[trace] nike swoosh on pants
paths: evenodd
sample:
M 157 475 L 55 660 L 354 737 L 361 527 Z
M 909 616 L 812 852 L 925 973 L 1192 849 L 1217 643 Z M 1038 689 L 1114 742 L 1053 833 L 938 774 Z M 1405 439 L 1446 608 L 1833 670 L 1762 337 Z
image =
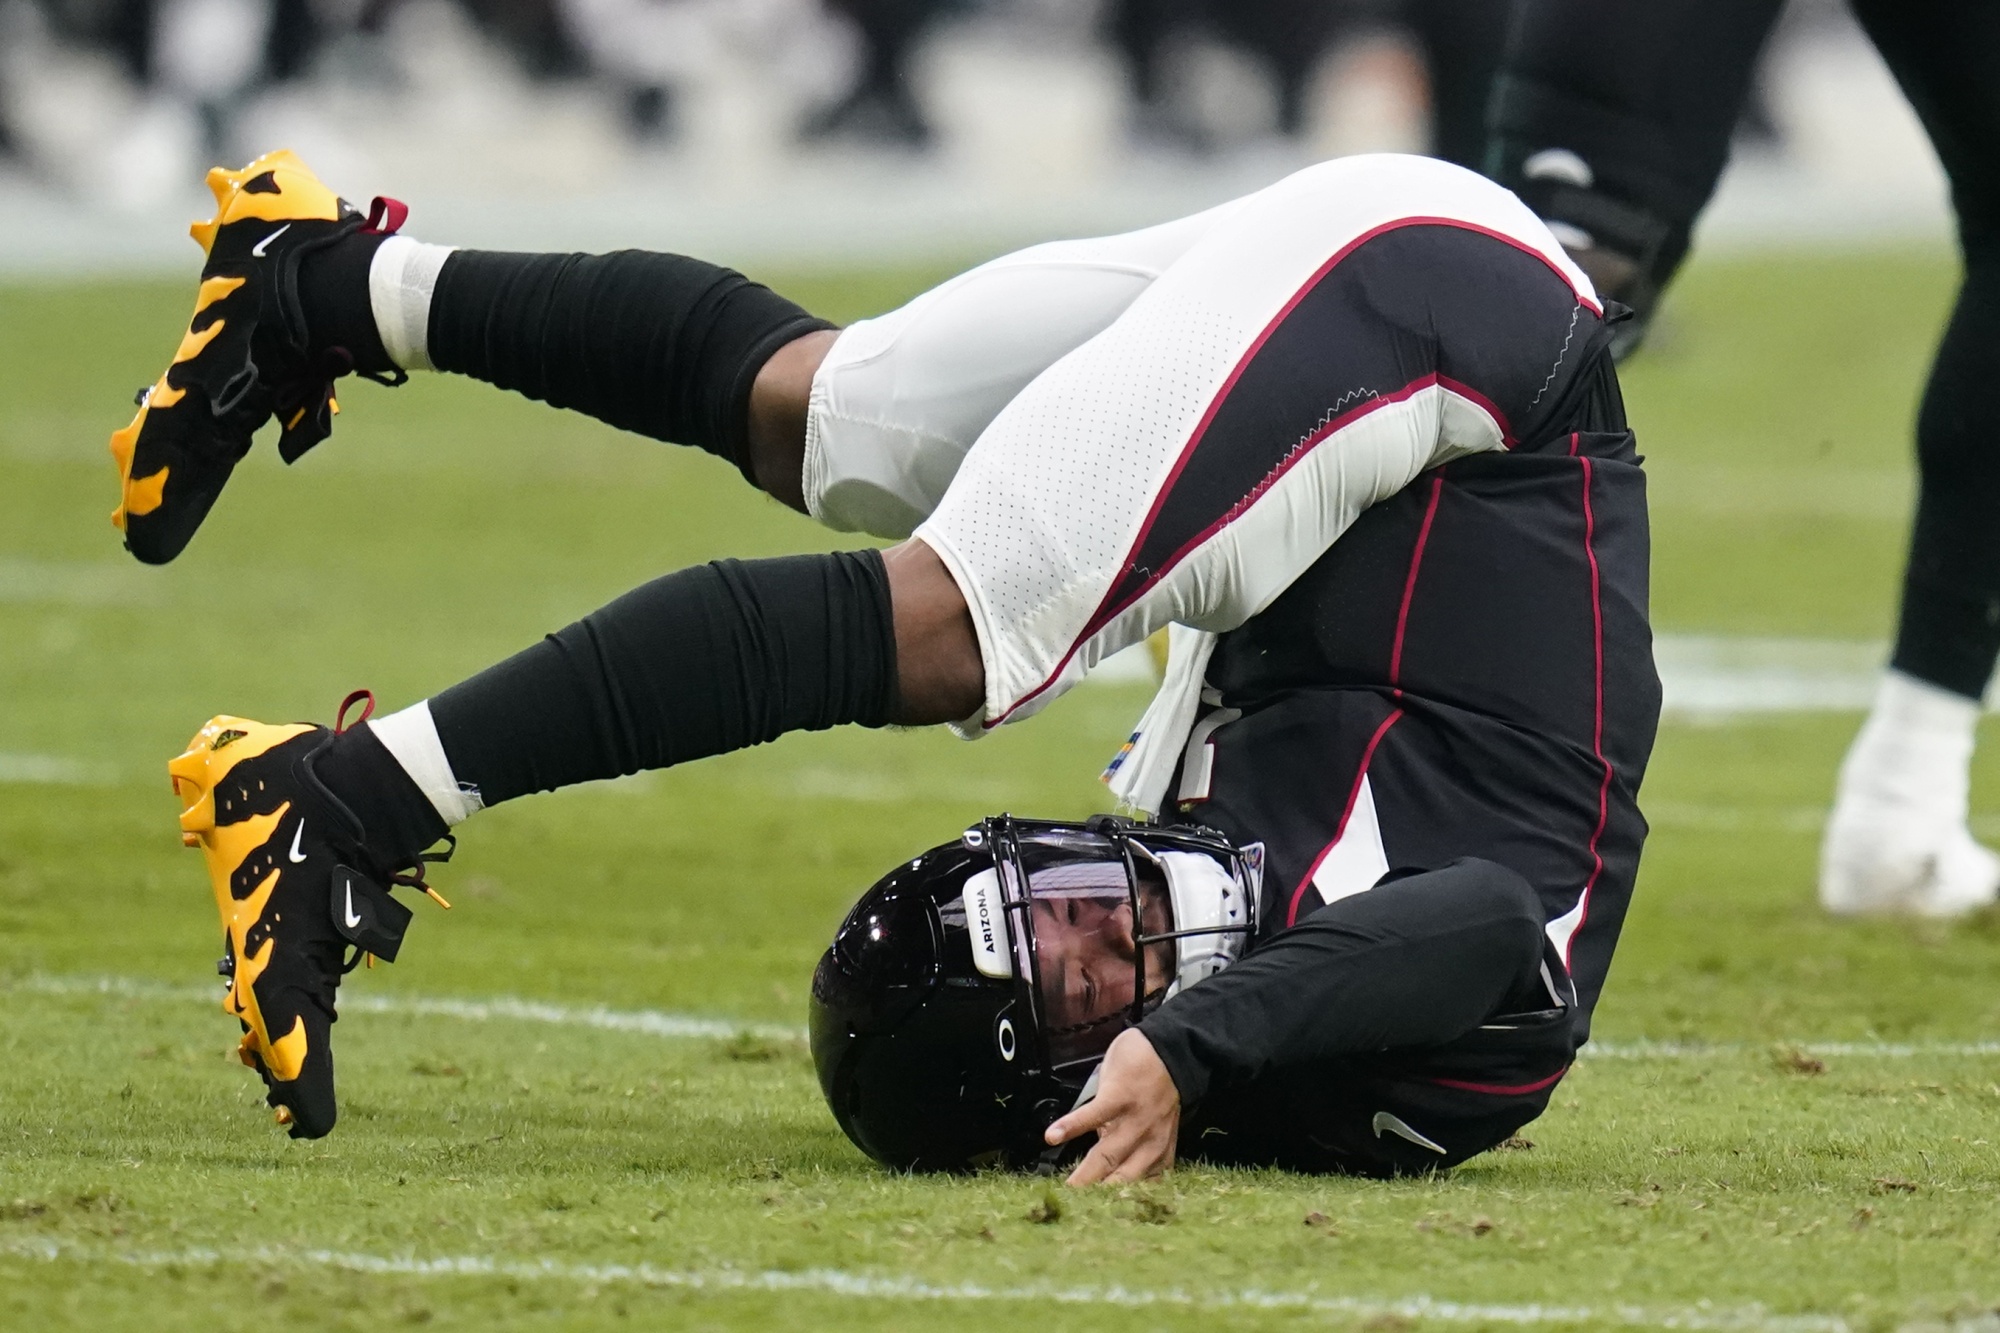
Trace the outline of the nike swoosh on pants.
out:
M 1375 1137 L 1380 1138 L 1386 1131 L 1433 1152 L 1444 1156 L 1447 1152 L 1445 1148 L 1422 1134 L 1394 1115 L 1385 1111 L 1378 1111 L 1373 1118 L 1372 1125 Z

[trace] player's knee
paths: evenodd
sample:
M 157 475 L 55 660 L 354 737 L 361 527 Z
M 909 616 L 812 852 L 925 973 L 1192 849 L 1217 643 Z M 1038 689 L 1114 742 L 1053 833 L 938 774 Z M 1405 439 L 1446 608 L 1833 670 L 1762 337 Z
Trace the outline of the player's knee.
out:
M 1517 939 L 1524 951 L 1538 958 L 1546 923 L 1545 910 L 1539 893 L 1520 873 L 1500 863 L 1477 857 L 1464 857 L 1449 864 L 1442 873 L 1450 877 L 1466 901 L 1464 911 L 1477 916 L 1496 938 Z

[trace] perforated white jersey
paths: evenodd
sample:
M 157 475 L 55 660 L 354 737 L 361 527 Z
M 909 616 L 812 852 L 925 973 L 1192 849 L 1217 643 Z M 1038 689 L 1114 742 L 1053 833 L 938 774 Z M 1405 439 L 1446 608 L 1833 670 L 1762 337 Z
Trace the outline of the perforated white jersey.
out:
M 844 331 L 814 382 L 805 493 L 815 514 L 832 525 L 900 535 L 910 521 L 949 567 L 971 606 L 986 670 L 987 699 L 968 731 L 1032 715 L 1108 655 L 1171 623 L 1212 634 L 1236 628 L 1267 606 L 1365 510 L 1451 458 L 1508 447 L 1531 430 L 1563 378 L 1566 359 L 1604 314 L 1589 283 L 1535 216 L 1510 193 L 1475 174 L 1432 159 L 1375 154 L 1323 163 L 1227 206 L 1130 236 L 1041 247 L 977 268 L 891 314 Z M 1184 735 L 1201 674 L 1197 663 L 1167 705 L 1164 730 Z

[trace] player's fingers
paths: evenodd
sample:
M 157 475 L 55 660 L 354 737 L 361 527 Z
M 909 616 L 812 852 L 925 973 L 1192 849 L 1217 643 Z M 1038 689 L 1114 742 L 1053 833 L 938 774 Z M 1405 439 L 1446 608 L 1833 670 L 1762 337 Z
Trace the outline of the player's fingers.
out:
M 1069 1187 L 1082 1187 L 1094 1184 L 1106 1178 L 1117 1166 L 1117 1158 L 1106 1146 L 1102 1137 L 1072 1172 L 1065 1182 Z
M 1045 1141 L 1052 1145 L 1060 1145 L 1089 1132 L 1096 1131 L 1109 1122 L 1119 1113 L 1119 1109 L 1101 1096 L 1055 1121 L 1045 1132 Z
M 1075 1186 L 1092 1184 L 1113 1176 L 1127 1159 L 1143 1137 L 1143 1132 L 1134 1128 L 1129 1119 L 1112 1118 L 1099 1133 L 1097 1142 L 1074 1171 L 1066 1183 Z
M 1106 1183 L 1129 1183 L 1159 1176 L 1171 1165 L 1172 1136 L 1156 1133 L 1145 1135 L 1141 1141 L 1130 1146 L 1115 1169 L 1104 1178 Z

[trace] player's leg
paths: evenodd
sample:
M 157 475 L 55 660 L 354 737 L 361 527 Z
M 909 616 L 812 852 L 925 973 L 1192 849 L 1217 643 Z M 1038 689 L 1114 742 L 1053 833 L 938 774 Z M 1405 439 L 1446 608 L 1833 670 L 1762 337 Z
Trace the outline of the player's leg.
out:
M 459 372 L 665 440 L 697 444 L 735 459 L 757 486 L 837 529 L 904 537 L 941 497 L 964 453 L 1006 402 L 1042 370 L 1105 327 L 1230 206 L 1117 236 L 1045 243 L 977 266 L 879 317 L 788 346 L 781 336 L 802 331 L 773 308 L 744 352 L 729 351 L 710 371 L 736 370 L 730 395 L 711 399 L 704 413 L 672 412 L 654 387 L 661 369 L 677 369 L 715 336 L 702 325 L 685 334 L 676 328 L 675 313 L 710 298 L 683 293 L 683 283 L 744 283 L 726 270 L 686 258 L 629 251 L 607 256 L 452 253 L 396 238 L 383 243 L 371 267 L 367 308 L 350 281 L 347 321 L 378 326 L 398 366 Z M 702 365 L 688 364 L 690 387 L 702 386 Z M 765 351 L 773 341 L 792 354 L 783 358 Z M 713 448 L 735 430 L 742 432 L 728 448 Z
M 936 507 L 969 449 L 1008 402 L 1049 366 L 1107 328 L 1155 279 L 1242 201 L 1177 220 L 1121 235 L 1042 244 L 987 262 L 926 292 L 898 309 L 844 328 L 813 375 L 803 434 L 787 435 L 771 470 L 800 477 L 803 508 L 832 528 L 902 538 Z
M 273 155 L 238 173 L 217 174 L 218 218 L 204 231 L 211 254 L 190 335 L 132 424 L 113 438 L 123 482 L 118 520 L 135 555 L 152 563 L 172 559 L 190 538 L 265 419 L 281 417 L 283 456 L 293 460 L 330 431 L 333 380 L 349 370 L 393 383 L 409 370 L 442 369 L 467 374 L 652 437 L 692 445 L 733 461 L 755 485 L 837 527 L 903 536 L 939 497 L 965 450 L 1003 403 L 1046 366 L 1105 326 L 1227 207 L 1127 235 L 1041 246 L 983 266 L 835 340 L 830 325 L 733 271 L 688 257 L 632 251 L 600 256 L 459 251 L 389 235 L 340 201 L 290 155 Z
M 141 396 L 139 414 L 111 440 L 121 474 L 121 503 L 114 516 L 132 553 L 151 564 L 170 560 L 187 544 L 265 421 L 280 421 L 280 455 L 292 461 L 331 432 L 334 381 L 350 371 L 395 384 L 409 367 L 462 361 L 464 368 L 559 404 L 575 404 L 621 426 L 698 445 L 748 468 L 747 403 L 755 376 L 776 350 L 828 325 L 736 273 L 679 256 L 628 254 L 597 257 L 458 254 L 389 236 L 401 221 L 402 205 L 380 199 L 366 216 L 336 196 L 291 154 L 276 152 L 237 172 L 211 172 L 218 214 L 194 230 L 208 254 L 194 318 L 166 373 Z M 439 284 L 463 294 L 455 303 L 429 301 Z
M 1169 516 L 1198 530 L 1247 506 L 1242 493 L 1206 493 L 1211 484 L 1240 483 L 1253 500 L 1276 499 L 1273 522 L 1300 503 L 1325 514 L 1288 517 L 1274 556 L 1235 570 L 1197 560 L 1199 583 L 1169 582 L 1139 595 L 1146 614 L 1116 618 L 1127 642 L 1172 619 L 1243 619 L 1289 582 L 1288 562 L 1310 559 L 1377 490 L 1396 490 L 1439 453 L 1501 447 L 1500 412 L 1531 436 L 1535 402 L 1559 403 L 1567 386 L 1558 365 L 1583 374 L 1591 317 L 1551 257 L 1489 235 L 1512 226 L 1538 230 L 1516 202 L 1471 174 L 1415 159 L 1374 159 L 1313 170 L 1243 202 L 1191 246 L 1108 333 L 1058 360 L 978 443 L 979 467 L 958 472 L 945 520 L 892 552 L 816 557 L 687 571 L 656 581 L 427 705 L 454 779 L 486 803 L 556 786 L 671 764 L 770 739 L 784 731 L 857 719 L 919 723 L 968 718 L 998 698 L 986 673 L 1000 662 L 1012 688 L 1044 664 L 1015 660 L 1021 641 L 1057 631 L 1044 617 L 1091 619 L 1089 599 L 1127 570 L 1125 541 L 1160 497 L 1160 474 L 1202 486 L 1201 511 Z M 1470 304 L 1508 307 L 1505 344 L 1533 344 L 1514 358 L 1459 351 L 1479 384 L 1443 395 L 1351 283 L 1444 327 L 1459 313 L 1429 285 L 1443 282 Z M 828 701 L 846 675 L 824 655 L 841 647 L 842 625 L 893 625 L 893 705 L 859 713 Z M 1384 191 L 1407 190 L 1413 172 L 1423 207 L 1464 211 L 1466 228 L 1420 228 L 1415 251 L 1367 256 L 1325 283 L 1328 256 L 1379 227 Z M 768 568 L 782 590 L 817 570 L 792 597 L 824 603 L 861 572 L 825 584 L 832 567 L 863 571 L 894 612 L 871 617 L 850 604 L 824 614 L 770 609 L 757 581 Z M 1330 340 L 1345 353 L 1323 381 L 1300 371 L 1297 354 L 1319 355 Z M 1055 608 L 1015 605 L 1047 579 L 1074 585 Z M 1230 477 L 1210 477 L 1210 458 L 1248 443 L 1263 452 L 1231 462 Z M 984 710 L 995 719 L 1053 695 L 1033 688 Z M 689 727 L 687 711 L 737 710 L 717 731 Z M 1328 406 L 1346 404 L 1369 430 L 1344 436 Z M 1199 455 L 1174 466 L 1200 420 Z M 1292 494 L 1293 474 L 1304 487 L 1333 486 L 1338 495 Z M 1102 530 L 1084 550 L 1077 528 L 1101 520 Z M 1083 634 L 1077 646 L 1107 650 L 1123 644 Z M 1236 562 L 1241 528 L 1215 549 Z M 1212 400 L 1203 388 L 1241 394 L 1241 402 Z M 1270 476 L 1271 461 L 1292 465 L 1283 479 Z M 1037 505 L 1005 517 L 1028 494 Z M 789 639 L 764 622 L 794 625 Z M 975 620 L 995 642 L 974 638 Z
M 169 767 L 181 799 L 183 841 L 204 851 L 225 933 L 226 1009 L 244 1023 L 243 1058 L 267 1080 L 269 1102 L 296 1137 L 323 1136 L 336 1120 L 329 1032 L 340 978 L 364 952 L 394 959 L 412 913 L 389 893 L 391 883 L 423 888 L 425 851 L 482 807 L 537 791 L 679 763 L 768 741 L 786 732 L 846 724 L 933 723 L 972 712 L 983 692 L 978 646 L 963 599 L 936 556 L 914 541 L 895 549 L 710 564 L 657 579 L 480 674 L 394 716 L 352 727 L 274 726 L 229 716 L 213 718 Z
M 1427 159 L 1363 155 L 1319 164 L 1245 200 L 1158 279 L 1110 328 L 1049 368 L 1011 401 L 967 456 L 951 491 L 917 533 L 953 568 L 980 629 L 988 693 L 977 724 L 988 727 L 1032 715 L 1107 656 L 1170 623 L 1218 633 L 1241 624 L 1287 587 L 1363 510 L 1445 459 L 1531 439 L 1590 361 L 1603 327 L 1581 276 L 1519 201 L 1469 172 Z
M 1121 235 L 1041 245 L 980 265 L 888 313 L 839 331 L 731 271 L 685 257 L 630 251 L 602 256 L 454 252 L 397 238 L 374 242 L 366 290 L 352 277 L 326 285 L 320 301 L 330 323 L 361 341 L 378 328 L 389 359 L 402 368 L 459 372 L 657 439 L 696 445 L 732 459 L 759 488 L 839 529 L 904 537 L 941 497 L 965 451 L 1006 402 L 1043 369 L 1105 327 L 1228 208 Z
M 1714 190 L 1762 48 L 1783 0 L 1650 0 L 1643 4 L 1606 4 L 1593 0 L 1521 0 L 1491 104 L 1486 170 L 1548 221 L 1604 294 L 1635 308 L 1640 318 L 1623 326 L 1621 350 L 1636 344 L 1653 304 L 1685 255 L 1694 221 Z
M 1919 493 L 1894 656 L 1871 713 L 1846 760 L 1822 855 L 1821 897 L 1834 911 L 1907 910 L 1951 915 L 1991 901 L 2000 887 L 2000 861 L 1974 841 L 1966 827 L 1969 769 L 1979 705 L 2000 648 L 2000 458 L 1982 406 L 2000 367 L 2000 11 L 1934 0 L 1857 0 L 1854 9 L 1926 125 L 1952 183 L 1965 267 L 1963 282 L 1916 420 Z

